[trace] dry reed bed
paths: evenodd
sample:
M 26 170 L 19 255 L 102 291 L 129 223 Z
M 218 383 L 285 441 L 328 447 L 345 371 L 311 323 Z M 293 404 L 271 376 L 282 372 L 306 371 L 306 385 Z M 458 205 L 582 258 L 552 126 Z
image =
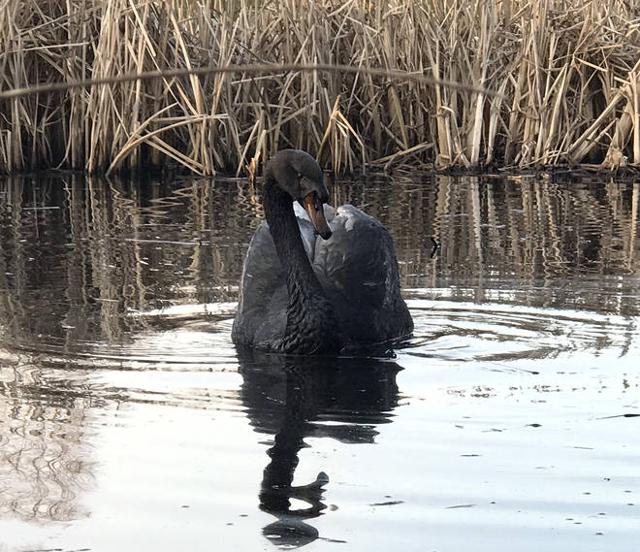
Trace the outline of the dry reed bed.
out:
M 497 96 L 364 74 L 310 71 L 263 75 L 235 73 L 128 82 L 0 100 L 0 171 L 9 172 L 55 166 L 82 168 L 95 172 L 165 166 L 168 158 L 198 174 L 252 171 L 256 162 L 282 147 L 299 147 L 315 153 L 327 167 L 346 172 L 366 163 L 412 163 L 439 168 L 489 166 L 522 167 L 593 163 L 605 169 L 640 163 L 640 4 L 627 0 L 425 0 L 415 1 L 320 0 L 313 2 L 294 0 L 173 0 L 165 2 L 137 0 L 6 0 L 0 4 L 0 91 L 42 84 L 101 78 L 161 69 L 265 63 L 336 64 L 399 70 L 499 92 Z

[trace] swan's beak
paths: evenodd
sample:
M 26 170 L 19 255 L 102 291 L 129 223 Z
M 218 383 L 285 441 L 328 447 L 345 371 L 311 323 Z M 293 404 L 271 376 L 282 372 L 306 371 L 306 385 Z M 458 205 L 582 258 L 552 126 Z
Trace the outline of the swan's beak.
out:
M 324 239 L 331 238 L 332 232 L 325 218 L 323 205 L 316 192 L 312 192 L 304 196 L 303 205 L 310 219 L 310 220 L 316 231 Z

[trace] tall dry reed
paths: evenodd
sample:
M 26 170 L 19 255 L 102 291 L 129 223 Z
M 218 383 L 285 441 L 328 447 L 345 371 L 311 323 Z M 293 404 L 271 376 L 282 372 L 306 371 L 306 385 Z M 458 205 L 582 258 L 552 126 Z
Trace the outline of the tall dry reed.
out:
M 341 172 L 368 163 L 411 163 L 439 168 L 484 166 L 523 167 L 590 163 L 606 169 L 640 164 L 640 4 L 626 0 L 384 0 L 255 1 L 251 0 L 172 0 L 167 2 L 134 0 L 28 0 L 0 3 L 0 92 L 40 84 L 115 77 L 123 74 L 171 68 L 217 67 L 262 63 L 337 64 L 404 71 L 500 93 L 492 95 L 419 82 L 386 79 L 380 76 L 322 71 L 218 74 L 117 83 L 0 100 L 0 172 L 57 166 L 83 168 L 93 172 L 161 167 L 172 161 L 204 176 L 220 170 L 239 173 L 282 147 L 299 147 L 318 155 L 324 165 Z

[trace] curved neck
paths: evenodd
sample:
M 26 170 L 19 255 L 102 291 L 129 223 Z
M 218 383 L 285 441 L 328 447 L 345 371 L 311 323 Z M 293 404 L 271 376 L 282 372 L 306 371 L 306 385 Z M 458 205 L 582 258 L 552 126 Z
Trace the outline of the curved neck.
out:
M 331 306 L 312 268 L 301 238 L 290 195 L 279 187 L 272 176 L 267 175 L 265 184 L 263 204 L 266 217 L 279 259 L 285 271 L 288 296 L 287 321 L 282 346 L 283 352 L 302 353 L 317 352 L 337 348 L 335 317 Z
M 313 271 L 302 241 L 291 198 L 289 194 L 280 189 L 273 180 L 267 179 L 263 203 L 266 217 L 279 259 L 287 275 L 287 285 L 291 305 L 292 294 L 295 290 L 291 287 L 295 282 L 301 283 L 304 291 L 311 288 L 322 293 L 322 289 Z

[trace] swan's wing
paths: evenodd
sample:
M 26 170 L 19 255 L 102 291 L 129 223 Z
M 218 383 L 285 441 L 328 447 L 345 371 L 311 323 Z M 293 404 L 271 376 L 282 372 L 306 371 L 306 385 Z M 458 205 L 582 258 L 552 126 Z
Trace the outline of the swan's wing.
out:
M 285 276 L 276 252 L 275 246 L 267 222 L 263 221 L 256 230 L 250 242 L 244 262 L 241 284 L 241 306 L 264 308 L 268 305 L 275 290 L 285 284 Z M 295 201 L 294 207 L 303 244 L 309 259 L 313 261 L 317 236 L 305 210 Z M 325 205 L 325 214 L 328 220 L 332 220 L 334 215 L 332 207 Z
M 284 277 L 280 263 L 277 257 L 275 247 L 267 224 L 263 221 L 256 230 L 249 244 L 243 267 L 241 283 L 241 306 L 262 307 L 267 303 L 269 295 L 273 293 L 274 289 L 284 281 Z
M 398 285 L 393 243 L 387 229 L 376 219 L 349 204 L 337 208 L 336 215 L 330 224 L 333 233 L 330 240 L 316 239 L 314 259 L 314 268 L 325 288 L 329 287 L 341 292 L 352 301 L 378 307 L 382 307 L 388 286 L 392 284 Z
M 239 304 L 232 331 L 232 336 L 235 343 L 254 346 L 264 345 L 260 348 L 270 348 L 265 343 L 272 343 L 282 337 L 286 323 L 287 296 L 284 271 L 278 258 L 273 240 L 267 223 L 262 221 L 251 239 L 244 262 L 241 282 Z M 308 255 L 312 256 L 316 239 L 313 228 L 310 222 L 298 219 L 302 240 Z
M 376 219 L 349 204 L 338 208 L 330 224 L 333 234 L 329 240 L 316 239 L 313 264 L 314 270 L 334 305 L 342 327 L 353 341 L 360 343 L 373 340 L 382 341 L 409 334 L 412 330 L 412 322 L 406 306 L 400 295 L 399 275 L 393 240 L 384 226 Z

